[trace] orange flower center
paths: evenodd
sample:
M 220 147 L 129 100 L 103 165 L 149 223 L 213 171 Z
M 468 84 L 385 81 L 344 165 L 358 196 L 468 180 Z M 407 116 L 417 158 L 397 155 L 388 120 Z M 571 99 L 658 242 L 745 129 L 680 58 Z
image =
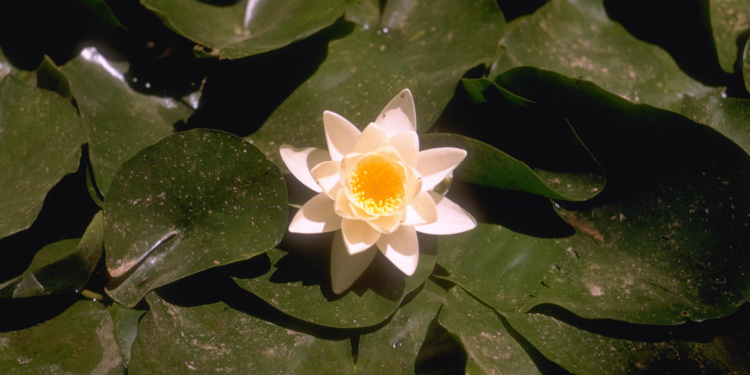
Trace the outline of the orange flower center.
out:
M 400 208 L 404 200 L 405 190 L 405 173 L 400 163 L 391 161 L 379 154 L 369 154 L 360 159 L 354 169 L 349 176 L 349 185 L 358 206 L 369 214 L 389 214 Z

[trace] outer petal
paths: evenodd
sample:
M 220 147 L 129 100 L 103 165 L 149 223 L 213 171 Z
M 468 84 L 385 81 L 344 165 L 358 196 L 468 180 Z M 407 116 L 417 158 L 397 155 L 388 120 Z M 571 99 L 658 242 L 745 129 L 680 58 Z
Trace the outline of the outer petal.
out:
M 341 187 L 340 180 L 341 182 L 340 171 L 340 161 L 328 161 L 319 164 L 310 171 L 312 176 L 319 186 L 331 199 L 335 199 L 337 194 Z
M 348 254 L 353 255 L 362 252 L 373 246 L 381 235 L 381 234 L 373 229 L 365 222 L 358 220 L 342 219 L 341 224 L 341 230 Z
M 378 126 L 371 123 L 364 130 L 354 146 L 354 152 L 365 154 L 364 153 L 372 152 L 388 143 L 388 138 L 386 135 Z
M 332 248 L 330 268 L 331 268 L 331 281 L 333 293 L 340 294 L 350 287 L 361 275 L 365 271 L 372 261 L 378 251 L 373 247 L 354 255 L 350 255 L 345 247 L 341 232 L 336 232 L 334 235 Z
M 416 132 L 417 128 L 415 105 L 412 95 L 409 89 L 405 89 L 395 96 L 386 106 L 378 116 L 375 122 L 386 134 L 389 138 L 401 132 Z
M 417 170 L 421 175 L 423 180 L 422 191 L 430 191 L 461 163 L 466 156 L 466 151 L 461 149 L 455 148 L 445 147 L 431 149 L 419 152 L 418 159 Z
M 320 163 L 330 160 L 329 153 L 324 150 L 313 148 L 307 148 L 299 149 L 286 145 L 282 145 L 279 150 L 283 161 L 294 176 L 307 187 L 317 192 L 322 192 L 322 190 L 315 181 L 311 174 L 310 170 Z
M 438 213 L 435 201 L 428 192 L 420 192 L 416 199 L 406 208 L 404 221 L 402 225 L 412 226 L 417 225 L 421 225 L 436 222 L 438 219 Z
M 390 138 L 390 142 L 397 151 L 406 165 L 411 167 L 416 168 L 418 160 L 419 144 L 419 140 L 418 135 L 414 132 L 402 132 Z
M 339 229 L 341 226 L 341 217 L 337 215 L 334 209 L 334 201 L 329 198 L 326 194 L 322 193 L 315 196 L 305 203 L 295 215 L 290 224 L 289 231 L 295 233 L 318 233 L 327 232 Z
M 430 196 L 436 201 L 438 213 L 438 221 L 430 224 L 414 226 L 417 231 L 428 234 L 444 235 L 464 232 L 475 228 L 477 224 L 475 218 L 449 199 L 429 190 Z
M 324 111 L 324 125 L 329 152 L 332 160 L 339 161 L 347 154 L 354 150 L 354 146 L 362 133 L 356 127 L 343 117 L 333 112 Z
M 419 250 L 417 234 L 413 227 L 402 226 L 396 231 L 389 235 L 382 235 L 377 242 L 378 247 L 390 261 L 406 275 L 411 276 L 416 269 L 419 257 Z

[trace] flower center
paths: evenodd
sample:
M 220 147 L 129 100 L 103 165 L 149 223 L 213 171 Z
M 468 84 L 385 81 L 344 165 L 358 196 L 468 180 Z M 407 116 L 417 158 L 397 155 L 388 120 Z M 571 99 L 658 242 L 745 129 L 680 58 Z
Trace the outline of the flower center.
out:
M 399 163 L 391 161 L 381 155 L 373 154 L 362 157 L 348 177 L 350 188 L 358 205 L 369 214 L 386 214 L 391 213 L 400 208 L 404 199 L 405 191 L 404 183 L 405 177 L 403 169 Z

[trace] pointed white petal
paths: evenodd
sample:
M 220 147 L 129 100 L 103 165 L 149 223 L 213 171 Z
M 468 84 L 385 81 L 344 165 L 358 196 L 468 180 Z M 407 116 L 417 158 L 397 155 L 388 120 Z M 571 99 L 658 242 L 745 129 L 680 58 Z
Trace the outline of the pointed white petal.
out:
M 442 148 L 437 148 L 421 151 L 418 155 L 417 171 L 421 174 L 423 180 L 422 191 L 430 191 L 461 163 L 466 156 L 466 151 L 461 149 L 455 148 L 446 147 Z
M 295 215 L 289 227 L 289 231 L 295 233 L 316 233 L 329 232 L 341 228 L 341 217 L 337 215 L 334 209 L 334 201 L 329 198 L 326 194 L 322 193 L 315 196 L 305 203 Z
M 386 106 L 378 116 L 375 122 L 386 134 L 389 138 L 401 132 L 416 132 L 417 128 L 415 105 L 412 95 L 409 89 L 405 89 L 394 97 Z
M 333 112 L 324 111 L 324 124 L 329 153 L 332 160 L 339 161 L 347 154 L 354 150 L 354 146 L 362 133 L 356 127 L 343 117 Z
M 402 132 L 390 138 L 390 142 L 397 151 L 404 163 L 408 166 L 416 168 L 418 160 L 419 144 L 419 140 L 418 135 L 414 132 Z
M 348 253 L 352 255 L 359 253 L 371 247 L 378 239 L 381 235 L 381 233 L 373 229 L 365 222 L 358 220 L 342 219 L 341 226 L 341 230 Z
M 406 275 L 411 276 L 416 269 L 419 257 L 419 250 L 417 234 L 413 227 L 401 226 L 398 230 L 391 234 L 387 235 L 382 235 L 377 242 L 378 247 L 390 261 Z
M 376 125 L 372 123 L 366 127 L 357 141 L 354 147 L 354 152 L 359 153 L 365 153 L 372 152 L 388 143 L 388 138 L 384 132 Z
M 340 294 L 350 287 L 362 274 L 370 264 L 377 252 L 374 246 L 364 251 L 354 255 L 349 254 L 344 243 L 341 232 L 335 232 L 333 240 L 330 268 L 331 270 L 331 281 L 333 293 Z
M 283 161 L 294 176 L 307 187 L 317 192 L 323 192 L 311 175 L 310 170 L 320 163 L 331 160 L 329 154 L 324 150 L 313 148 L 307 148 L 299 149 L 284 144 L 280 148 L 280 153 Z
M 435 201 L 428 192 L 420 192 L 416 199 L 406 208 L 405 215 L 405 219 L 402 225 L 412 226 L 417 225 L 421 225 L 436 222 L 438 218 L 438 213 Z
M 392 233 L 398 229 L 401 224 L 403 217 L 403 212 L 399 212 L 392 215 L 384 216 L 386 215 L 380 216 L 367 222 L 373 229 L 381 233 L 388 234 Z
M 452 234 L 464 232 L 472 229 L 476 227 L 477 223 L 473 216 L 464 210 L 458 205 L 449 199 L 429 190 L 430 196 L 437 202 L 438 218 L 436 222 L 424 225 L 420 225 L 413 227 L 418 231 L 422 233 L 440 235 Z
M 340 189 L 337 195 L 335 202 L 335 212 L 340 216 L 347 219 L 359 219 L 355 214 L 352 209 L 349 201 L 346 197 L 346 195 L 342 189 Z
M 337 194 L 341 187 L 340 180 L 340 161 L 327 161 L 329 162 L 324 162 L 318 165 L 310 171 L 313 178 L 322 189 L 331 199 L 335 199 Z

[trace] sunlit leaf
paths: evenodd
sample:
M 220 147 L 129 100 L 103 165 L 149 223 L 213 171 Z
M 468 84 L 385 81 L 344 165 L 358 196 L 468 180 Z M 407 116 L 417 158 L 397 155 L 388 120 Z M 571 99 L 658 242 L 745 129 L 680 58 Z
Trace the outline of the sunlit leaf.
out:
M 188 117 L 193 112 L 189 107 L 170 98 L 163 98 L 142 94 L 133 90 L 125 80 L 124 75 L 128 64 L 110 61 L 94 47 L 87 47 L 82 50 L 79 56 L 67 63 L 61 70 L 69 82 L 81 116 L 88 128 L 89 152 L 97 188 L 105 195 L 119 166 L 145 147 L 155 143 L 173 132 L 173 124 Z
M 719 59 L 722 69 L 728 73 L 734 73 L 737 60 L 741 58 L 744 45 L 740 44 L 738 46 L 738 41 L 747 38 L 750 27 L 750 2 L 743 0 L 709 0 L 711 25 Z
M 151 292 L 146 298 L 150 309 L 139 325 L 139 331 L 132 349 L 132 355 L 128 373 L 132 375 L 145 374 L 212 373 L 216 372 L 261 374 L 294 372 L 299 374 L 350 373 L 353 366 L 349 339 L 323 339 L 257 318 L 243 310 L 252 307 L 245 304 L 241 306 L 229 306 L 225 303 L 219 302 L 194 306 L 182 306 L 173 304 Z
M 76 171 L 81 153 L 81 146 L 85 141 L 85 135 L 80 121 L 73 106 L 61 97 L 49 91 L 25 85 L 12 76 L 6 76 L 0 83 L 0 172 L 0 213 L 0 238 L 4 237 L 29 227 L 40 211 L 47 192 L 65 175 Z
M 744 99 L 724 98 L 713 96 L 699 97 L 701 98 L 685 97 L 683 100 L 683 114 L 695 121 L 708 125 L 736 143 L 750 154 L 750 124 L 747 119 L 750 119 L 750 101 Z
M 148 291 L 205 269 L 247 259 L 266 251 L 276 245 L 283 234 L 287 213 L 286 189 L 278 169 L 253 147 L 235 136 L 216 131 L 195 130 L 173 135 L 143 150 L 124 164 L 116 176 L 104 205 L 106 258 L 108 271 L 115 279 L 108 285 L 108 294 L 123 305 L 134 306 Z
M 284 46 L 294 41 L 302 39 L 331 24 L 344 13 L 344 0 L 321 0 L 317 1 L 289 0 L 282 2 L 269 0 L 213 1 L 185 0 L 176 1 L 166 0 L 141 0 L 141 3 L 161 18 L 166 25 L 176 32 L 207 48 L 203 53 L 224 58 L 239 58 L 273 50 Z
M 21 275 L 0 285 L 0 297 L 11 297 L 16 298 L 37 296 L 65 292 L 77 292 L 83 288 L 100 259 L 102 251 L 104 233 L 102 215 L 98 213 L 81 239 L 72 239 L 56 242 L 46 246 L 38 252 L 25 272 Z
M 78 301 L 60 315 L 42 324 L 18 331 L 0 332 L 0 372 L 11 374 L 55 374 L 59 373 L 88 374 L 122 374 L 124 370 L 115 338 L 112 319 L 107 311 L 101 304 L 91 301 Z
M 619 24 L 609 19 L 605 11 L 602 0 L 552 0 L 531 15 L 516 19 L 507 27 L 508 31 L 501 41 L 505 50 L 493 67 L 492 75 L 516 66 L 527 65 L 556 71 L 569 76 L 591 81 L 612 92 L 635 103 L 642 103 L 679 112 L 682 94 L 696 96 L 710 92 L 710 88 L 688 77 L 664 50 L 635 38 Z

